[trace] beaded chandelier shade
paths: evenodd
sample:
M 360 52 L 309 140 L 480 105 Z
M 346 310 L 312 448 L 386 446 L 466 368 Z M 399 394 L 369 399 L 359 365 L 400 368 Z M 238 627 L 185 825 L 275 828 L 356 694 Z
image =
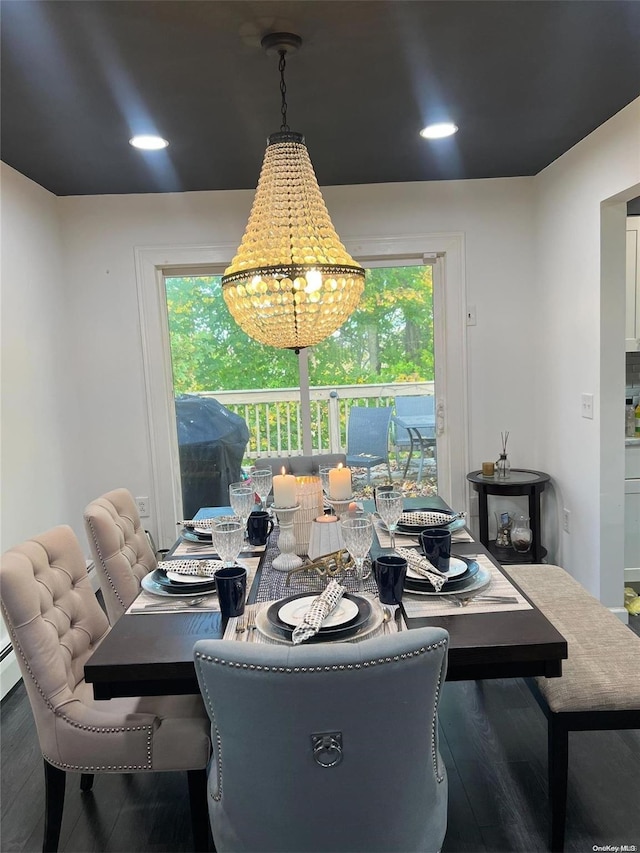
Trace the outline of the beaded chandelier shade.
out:
M 364 287 L 365 271 L 348 253 L 337 235 L 325 205 L 302 134 L 291 132 L 286 124 L 286 108 L 284 80 L 284 57 L 287 49 L 279 46 L 280 59 L 283 124 L 279 133 L 272 134 L 269 138 L 256 193 L 243 239 L 235 257 L 222 278 L 223 296 L 233 318 L 249 336 L 266 345 L 297 350 L 319 343 L 338 329 L 356 308 Z M 280 39 L 282 33 L 264 39 Z

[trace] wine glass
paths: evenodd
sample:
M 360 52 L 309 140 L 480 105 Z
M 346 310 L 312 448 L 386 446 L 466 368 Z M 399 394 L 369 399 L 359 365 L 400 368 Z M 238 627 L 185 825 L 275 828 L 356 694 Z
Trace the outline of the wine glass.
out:
M 249 515 L 254 507 L 255 499 L 255 491 L 251 479 L 230 484 L 229 489 L 229 496 L 230 504 L 234 512 L 242 521 L 244 534 L 246 539 L 246 528 Z
M 371 516 L 367 513 L 347 513 L 342 516 L 340 521 L 342 534 L 345 545 L 356 565 L 356 572 L 359 592 L 364 592 L 364 562 L 373 542 L 373 527 Z
M 245 530 L 241 521 L 231 517 L 229 519 L 218 521 L 212 526 L 212 540 L 213 546 L 223 563 L 225 568 L 234 566 L 243 546 Z
M 403 511 L 404 506 L 403 499 L 403 494 L 399 491 L 392 490 L 383 492 L 378 491 L 376 495 L 376 506 L 378 513 L 387 527 L 389 533 L 391 548 L 395 550 L 395 532 L 397 527 L 397 523 Z
M 273 474 L 271 468 L 254 468 L 251 473 L 251 479 L 256 493 L 260 497 L 262 509 L 266 509 L 266 501 L 272 487 Z

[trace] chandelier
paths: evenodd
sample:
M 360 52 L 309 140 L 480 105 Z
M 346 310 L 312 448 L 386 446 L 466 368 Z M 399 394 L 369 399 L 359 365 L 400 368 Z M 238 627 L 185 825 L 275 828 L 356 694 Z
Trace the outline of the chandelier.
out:
M 222 278 L 223 296 L 233 318 L 248 335 L 261 343 L 280 348 L 302 349 L 318 343 L 334 333 L 348 318 L 357 306 L 364 287 L 365 271 L 348 253 L 338 237 L 325 205 L 302 134 L 291 131 L 287 123 L 286 86 L 284 76 L 287 52 L 296 51 L 302 42 L 299 36 L 287 33 L 272 33 L 262 38 L 262 46 L 267 52 L 279 54 L 282 125 L 279 132 L 269 136 L 258 184 L 245 233 L 235 256 Z

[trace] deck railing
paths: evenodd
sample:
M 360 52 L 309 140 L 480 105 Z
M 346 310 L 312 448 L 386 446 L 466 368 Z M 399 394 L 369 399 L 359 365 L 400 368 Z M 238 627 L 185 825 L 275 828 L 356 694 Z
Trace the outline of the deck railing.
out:
M 246 454 L 247 459 L 255 459 L 260 457 L 298 455 L 302 454 L 302 425 L 300 415 L 300 393 L 297 387 L 275 390 L 197 392 L 204 397 L 213 397 L 219 402 L 245 419 L 250 431 L 250 439 Z M 416 383 L 405 383 L 314 387 L 310 388 L 312 445 L 314 453 L 332 452 L 346 452 L 346 428 L 349 410 L 353 405 L 378 406 L 393 406 L 398 396 L 434 395 L 434 382 Z

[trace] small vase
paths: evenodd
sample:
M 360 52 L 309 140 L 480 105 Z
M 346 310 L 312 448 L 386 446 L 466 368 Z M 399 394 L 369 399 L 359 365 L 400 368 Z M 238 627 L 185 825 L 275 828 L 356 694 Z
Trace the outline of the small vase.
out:
M 532 543 L 532 532 L 529 521 L 529 517 L 523 515 L 519 515 L 514 519 L 510 534 L 512 547 L 519 553 L 525 553 L 529 551 Z
M 506 479 L 510 477 L 511 470 L 511 466 L 506 453 L 501 453 L 495 465 L 495 474 L 496 478 Z

